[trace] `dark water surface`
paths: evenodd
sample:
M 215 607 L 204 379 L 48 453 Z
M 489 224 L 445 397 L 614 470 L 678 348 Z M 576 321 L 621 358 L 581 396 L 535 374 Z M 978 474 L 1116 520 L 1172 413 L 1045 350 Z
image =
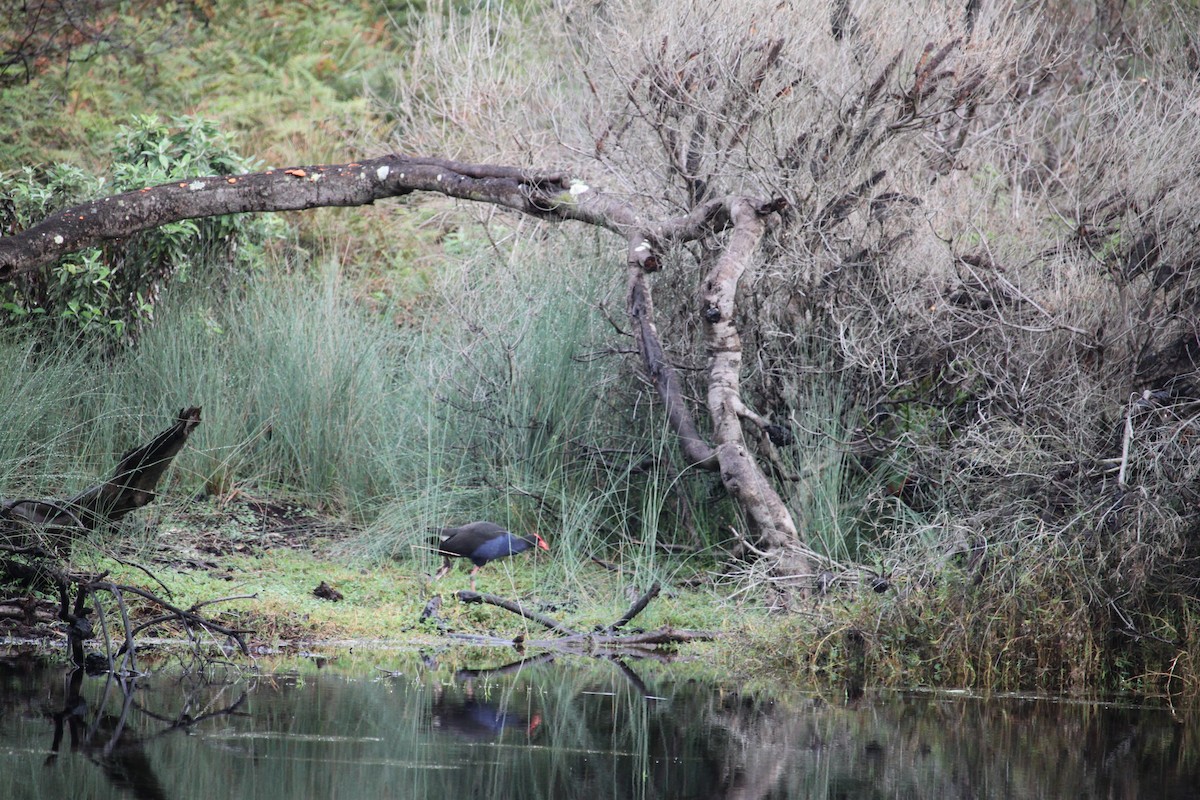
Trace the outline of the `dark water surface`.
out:
M 256 675 L 238 670 L 202 681 L 162 672 L 140 679 L 134 689 L 103 676 L 87 678 L 66 668 L 0 654 L 0 798 L 355 798 L 555 798 L 1070 798 L 1200 798 L 1200 726 L 1194 713 L 1147 705 L 1008 698 L 979 699 L 950 694 L 875 693 L 849 704 L 837 695 L 751 692 L 688 678 L 688 667 L 640 662 L 538 660 L 466 670 L 428 658 L 398 656 L 381 669 L 353 673 L 308 665 L 282 674 Z

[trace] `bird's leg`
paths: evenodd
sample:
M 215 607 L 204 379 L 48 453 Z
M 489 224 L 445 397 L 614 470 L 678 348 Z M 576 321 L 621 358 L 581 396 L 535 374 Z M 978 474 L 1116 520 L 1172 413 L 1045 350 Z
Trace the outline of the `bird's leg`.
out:
M 452 567 L 451 561 L 449 557 L 445 555 L 443 566 L 437 570 L 434 576 L 434 580 L 437 580 L 443 577 L 451 571 Z
M 482 568 L 477 566 L 471 570 L 470 575 L 470 582 L 471 590 L 474 591 L 476 590 L 475 585 L 475 576 L 477 572 Z

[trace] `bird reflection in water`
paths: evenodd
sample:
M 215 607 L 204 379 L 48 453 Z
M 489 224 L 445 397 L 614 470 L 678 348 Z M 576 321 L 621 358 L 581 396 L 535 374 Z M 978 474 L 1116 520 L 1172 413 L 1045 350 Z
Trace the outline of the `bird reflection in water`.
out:
M 524 732 L 528 736 L 532 736 L 541 723 L 541 714 L 535 713 L 527 717 L 504 709 L 501 704 L 477 700 L 473 698 L 452 699 L 443 695 L 435 700 L 432 709 L 432 728 L 466 740 L 477 741 L 492 739 L 501 736 L 508 729 Z
M 542 723 L 541 715 L 535 711 L 520 713 L 513 709 L 509 703 L 480 699 L 475 696 L 475 684 L 477 680 L 518 672 L 535 665 L 552 661 L 552 656 L 544 654 L 533 658 L 525 659 L 494 668 L 458 670 L 455 674 L 455 681 L 461 685 L 461 691 L 437 689 L 431 708 L 431 728 L 464 740 L 481 741 L 498 738 L 508 731 L 518 731 L 531 738 Z

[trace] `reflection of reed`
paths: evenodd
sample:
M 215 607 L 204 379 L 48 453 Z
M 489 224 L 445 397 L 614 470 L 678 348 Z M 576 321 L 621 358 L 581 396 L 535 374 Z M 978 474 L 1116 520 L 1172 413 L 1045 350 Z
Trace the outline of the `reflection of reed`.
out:
M 421 797 L 429 800 L 492 797 L 571 800 L 706 798 L 757 799 L 900 796 L 959 798 L 1044 797 L 1192 797 L 1200 773 L 1199 718 L 1172 719 L 1166 711 L 1036 699 L 983 700 L 945 694 L 867 695 L 848 706 L 833 688 L 828 700 L 812 697 L 772 698 L 685 679 L 695 665 L 543 657 L 493 666 L 465 668 L 460 659 L 481 655 L 441 652 L 454 666 L 424 667 L 416 653 L 382 680 L 321 673 L 260 678 L 252 685 L 184 687 L 156 675 L 153 686 L 124 692 L 118 682 L 70 677 L 64 689 L 60 673 L 0 661 L 0 743 L 0 797 L 111 797 L 115 784 L 134 797 Z M 50 744 L 52 768 L 37 769 Z M 36 711 L 51 696 L 53 709 Z

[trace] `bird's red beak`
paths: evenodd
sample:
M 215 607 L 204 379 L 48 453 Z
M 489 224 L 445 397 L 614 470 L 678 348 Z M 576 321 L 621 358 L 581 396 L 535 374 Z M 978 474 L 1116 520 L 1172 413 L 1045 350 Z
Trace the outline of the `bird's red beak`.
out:
M 548 551 L 549 547 L 547 543 L 540 535 L 535 533 L 537 540 L 537 546 L 540 548 Z

